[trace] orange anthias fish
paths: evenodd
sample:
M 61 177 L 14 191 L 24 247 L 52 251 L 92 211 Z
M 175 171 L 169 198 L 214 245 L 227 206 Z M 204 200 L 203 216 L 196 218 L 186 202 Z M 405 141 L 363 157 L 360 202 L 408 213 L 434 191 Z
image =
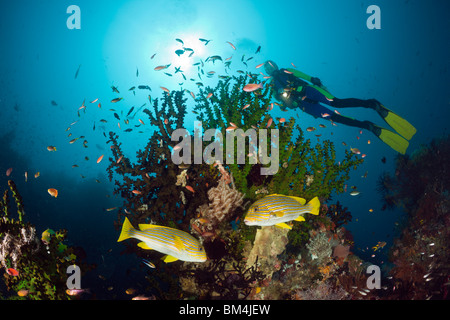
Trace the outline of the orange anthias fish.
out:
M 13 168 L 12 167 L 8 169 L 7 168 L 6 175 L 6 176 L 10 176 L 11 172 L 12 174 Z
M 7 273 L 12 276 L 18 276 L 19 274 L 19 273 L 16 269 L 12 268 L 8 268 L 10 269 L 7 269 Z
M 236 50 L 236 48 L 231 42 L 227 41 L 228 44 L 235 50 Z
M 102 160 L 104 156 L 105 155 L 101 155 L 97 160 L 97 163 L 100 163 Z
M 66 293 L 71 296 L 75 296 L 79 295 L 83 293 L 89 293 L 89 289 L 68 289 L 67 288 Z
M 187 185 L 186 188 L 188 190 L 193 193 L 195 193 L 195 191 L 191 186 Z
M 48 191 L 49 194 L 54 197 L 57 198 L 58 194 L 58 190 L 53 188 L 49 188 Z
M 263 88 L 263 86 L 260 82 L 259 84 L 251 83 L 253 84 L 248 84 L 244 86 L 243 90 L 246 92 L 252 92 L 259 89 Z
M 163 66 L 158 66 L 153 69 L 156 71 L 158 71 L 163 70 L 167 68 L 168 68 L 169 65 L 161 65 Z
M 29 292 L 29 291 L 25 289 L 22 289 L 17 292 L 18 296 L 23 297 L 27 296 Z
M 140 295 L 139 296 L 133 297 L 132 300 L 152 300 L 152 298 L 150 297 L 148 297 Z

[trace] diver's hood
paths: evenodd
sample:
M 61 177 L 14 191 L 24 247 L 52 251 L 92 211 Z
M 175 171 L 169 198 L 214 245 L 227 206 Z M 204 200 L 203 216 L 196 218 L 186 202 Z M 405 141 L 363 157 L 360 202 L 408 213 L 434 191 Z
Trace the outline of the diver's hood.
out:
M 267 75 L 272 76 L 275 71 L 279 70 L 279 69 L 275 62 L 271 60 L 267 60 L 264 65 L 265 71 Z

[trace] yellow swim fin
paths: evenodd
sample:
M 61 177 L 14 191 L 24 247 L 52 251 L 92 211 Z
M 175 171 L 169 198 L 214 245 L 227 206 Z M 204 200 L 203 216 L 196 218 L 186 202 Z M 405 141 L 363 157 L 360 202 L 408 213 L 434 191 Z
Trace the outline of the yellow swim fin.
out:
M 393 112 L 381 105 L 381 107 L 385 109 L 386 112 L 387 110 L 387 114 L 384 118 L 385 121 L 402 136 L 408 140 L 409 140 L 413 137 L 416 132 L 417 131 L 415 127 L 410 124 L 409 122 Z
M 381 132 L 378 136 L 382 141 L 388 145 L 393 149 L 398 152 L 402 154 L 405 154 L 409 144 L 408 140 L 405 139 L 399 135 L 389 130 L 380 127 L 381 131 Z

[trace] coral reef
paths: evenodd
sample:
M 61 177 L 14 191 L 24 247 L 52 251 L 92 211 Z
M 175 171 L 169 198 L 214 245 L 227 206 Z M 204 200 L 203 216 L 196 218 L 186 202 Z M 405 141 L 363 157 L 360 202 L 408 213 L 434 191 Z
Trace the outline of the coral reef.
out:
M 379 183 L 380 191 L 386 202 L 386 206 L 394 204 L 404 209 L 407 218 L 400 235 L 395 241 L 390 251 L 390 259 L 394 266 L 390 271 L 392 278 L 389 288 L 390 292 L 389 299 L 448 299 L 448 270 L 450 263 L 450 255 L 447 247 L 450 236 L 450 217 L 449 213 L 450 203 L 449 191 L 450 173 L 448 163 L 450 163 L 450 135 L 439 139 L 435 139 L 429 145 L 423 146 L 414 152 L 411 157 L 401 156 L 397 157 L 395 176 L 386 173 L 380 177 Z
M 340 203 L 341 202 L 337 201 L 336 204 L 332 204 L 329 206 L 327 208 L 326 214 L 331 220 L 335 225 L 337 227 L 339 227 L 346 224 L 352 220 L 352 216 L 347 207 L 343 207 Z
M 235 124 L 245 132 L 252 128 L 274 128 L 279 130 L 279 170 L 274 176 L 261 176 L 260 171 L 261 163 L 251 164 L 249 156 L 244 164 L 226 164 L 235 179 L 237 189 L 244 193 L 249 200 L 257 200 L 258 191 L 264 188 L 267 194 L 275 193 L 289 195 L 300 195 L 310 199 L 316 196 L 322 199 L 327 199 L 332 192 L 343 192 L 345 182 L 349 177 L 350 169 L 362 163 L 362 159 L 357 159 L 350 151 L 346 151 L 344 159 L 336 163 L 336 156 L 333 143 L 327 139 L 321 144 L 317 144 L 313 147 L 310 139 L 305 139 L 302 129 L 295 122 L 293 118 L 284 122 L 272 121 L 269 112 L 273 107 L 271 86 L 269 85 L 258 94 L 249 94 L 241 90 L 248 78 L 247 76 L 229 78 L 226 82 L 221 82 L 214 88 L 208 87 L 204 89 L 200 88 L 200 96 L 194 109 L 199 114 L 197 119 L 202 122 L 204 128 L 226 128 L 229 122 Z M 206 98 L 208 92 L 213 93 L 213 98 L 209 99 Z M 254 78 L 255 74 L 247 74 L 250 78 Z M 235 148 L 234 160 L 238 156 Z M 236 81 L 230 89 L 232 80 Z M 265 139 L 270 139 L 269 134 Z
M 170 160 L 176 143 L 170 139 L 174 130 L 184 128 L 187 109 L 184 91 L 173 91 L 152 102 L 152 110 L 145 109 L 151 124 L 156 128 L 144 149 L 136 152 L 137 163 L 132 163 L 122 150 L 118 134 L 110 132 L 110 141 L 113 154 L 108 170 L 110 180 L 115 180 L 115 192 L 125 200 L 123 206 L 119 211 L 115 225 L 118 230 L 125 215 L 136 225 L 140 223 L 154 223 L 184 230 L 200 238 L 210 260 L 202 264 L 175 263 L 156 268 L 154 272 L 160 281 L 171 287 L 170 295 L 159 290 L 163 298 L 176 298 L 180 296 L 173 287 L 174 277 L 178 277 L 183 296 L 225 298 L 255 298 L 281 296 L 272 290 L 283 283 L 277 280 L 287 262 L 303 252 L 304 256 L 300 263 L 309 265 L 312 259 L 304 252 L 307 241 L 318 237 L 310 231 L 316 228 L 325 228 L 330 236 L 343 237 L 332 221 L 323 214 L 318 217 L 306 217 L 306 221 L 295 224 L 291 231 L 277 229 L 249 227 L 241 222 L 248 205 L 268 194 L 277 193 L 311 199 L 317 195 L 323 202 L 333 193 L 342 191 L 351 171 L 364 161 L 346 150 L 344 158 L 337 161 L 333 143 L 329 139 L 313 146 L 293 117 L 288 121 L 278 121 L 272 118 L 269 112 L 273 107 L 271 85 L 265 85 L 263 89 L 251 93 L 241 90 L 248 82 L 257 83 L 256 74 L 248 74 L 222 78 L 215 87 L 199 87 L 199 92 L 193 95 L 195 103 L 193 112 L 202 125 L 202 130 L 214 129 L 225 137 L 227 133 L 234 132 L 236 136 L 245 136 L 246 130 L 255 129 L 257 142 L 270 146 L 266 158 L 278 153 L 275 175 L 263 175 L 260 170 L 268 167 L 259 151 L 254 153 L 237 150 L 237 138 L 219 140 L 223 151 L 233 144 L 233 152 L 219 162 L 192 164 L 183 160 L 182 164 L 176 165 Z M 302 267 L 292 274 L 310 284 L 310 276 L 320 278 L 319 265 L 313 264 L 310 271 L 301 272 Z M 158 258 L 158 253 L 137 248 L 129 242 L 124 244 L 127 251 L 146 258 Z M 326 253 L 329 264 L 336 263 L 336 268 L 330 269 L 330 274 L 342 267 L 332 257 L 333 247 L 338 244 L 335 239 Z M 279 142 L 277 150 L 270 140 L 275 132 Z M 250 150 L 250 140 L 244 138 L 246 149 Z M 279 290 L 285 298 L 290 296 L 285 289 Z M 208 145 L 201 139 L 202 151 Z M 342 216 L 343 221 L 349 221 L 349 216 Z M 259 129 L 268 129 L 264 136 Z M 199 133 L 197 127 L 191 137 Z M 191 155 L 194 150 L 191 144 Z
M 235 187 L 232 176 L 227 174 L 220 163 L 218 169 L 222 171 L 222 175 L 217 186 L 210 188 L 207 192 L 209 203 L 201 205 L 197 210 L 199 217 L 191 220 L 191 226 L 193 231 L 203 238 L 209 238 L 216 235 L 216 230 L 218 230 L 218 226 L 224 221 L 230 221 L 237 208 L 243 208 L 243 200 L 245 195 L 239 192 Z
M 256 261 L 259 261 L 258 267 L 264 274 L 267 278 L 271 278 L 273 272 L 279 270 L 281 262 L 278 257 L 285 249 L 288 242 L 287 234 L 290 230 L 286 229 L 282 229 L 275 226 L 265 227 L 257 230 L 252 249 L 249 254 L 247 260 L 247 266 L 256 265 Z
M 270 276 L 255 284 L 255 288 L 250 297 L 254 299 L 351 299 L 370 297 L 366 291 L 363 295 L 358 292 L 366 287 L 365 267 L 362 260 L 353 255 L 350 251 L 352 240 L 348 238 L 348 232 L 342 228 L 335 228 L 327 216 L 322 216 L 320 221 L 311 222 L 310 241 L 301 249 L 300 253 L 287 245 L 286 250 L 272 258 L 274 265 Z
M 257 259 L 255 265 L 247 267 L 243 261 L 234 261 L 230 262 L 226 260 L 223 259 L 210 262 L 200 268 L 190 268 L 182 271 L 180 275 L 182 276 L 180 280 L 183 291 L 192 295 L 200 299 L 246 299 L 251 293 L 255 283 L 263 279 L 264 277 L 263 273 L 257 269 Z
M 327 262 L 328 259 L 331 258 L 333 244 L 335 245 L 334 241 L 332 243 L 325 233 L 318 233 L 311 237 L 309 241 L 306 245 L 307 250 L 308 249 L 311 256 L 311 260 L 316 260 L 317 264 L 321 265 Z M 313 230 L 310 232 L 315 233 Z
M 296 290 L 292 295 L 292 300 L 344 300 L 349 299 L 349 295 L 343 288 L 339 286 L 337 287 L 333 284 L 329 282 L 322 282 L 320 281 L 312 287 L 305 290 Z
M 183 99 L 183 91 L 164 95 L 162 105 L 159 109 L 159 100 L 155 99 L 153 103 L 154 115 L 149 109 L 143 110 L 149 117 L 151 124 L 159 129 L 154 131 L 146 147 L 142 150 L 137 150 L 137 163 L 133 164 L 123 152 L 118 139 L 118 135 L 112 132 L 109 133 L 112 146 L 113 157 L 108 168 L 109 179 L 113 179 L 114 172 L 122 177 L 115 180 L 116 187 L 114 193 L 125 199 L 124 206 L 119 212 L 116 228 L 119 229 L 124 216 L 128 216 L 132 224 L 153 222 L 159 224 L 182 229 L 189 229 L 191 218 L 196 216 L 197 208 L 208 201 L 207 194 L 208 188 L 217 185 L 216 174 L 208 164 L 193 165 L 186 169 L 184 165 L 176 165 L 170 160 L 171 150 L 175 144 L 170 138 L 175 128 L 183 128 L 183 123 L 186 112 L 186 99 Z M 133 212 L 129 216 L 127 212 Z
M 13 181 L 9 179 L 8 184 L 16 205 L 17 221 L 14 217 L 9 199 L 9 190 L 6 189 L 0 202 L 0 260 L 2 268 L 6 271 L 3 276 L 4 283 L 12 295 L 7 299 L 30 299 L 37 300 L 43 299 L 60 300 L 71 299 L 66 293 L 67 267 L 75 263 L 82 267 L 83 273 L 89 270 L 88 266 L 78 260 L 74 250 L 63 243 L 66 237 L 67 230 L 55 231 L 44 243 L 36 235 L 36 229 L 31 223 L 23 221 L 25 213 L 23 201 Z M 15 296 L 21 290 L 27 294 L 22 297 Z
M 1 264 L 6 271 L 10 267 L 16 269 L 18 260 L 22 255 L 22 248 L 31 245 L 34 240 L 35 242 L 35 230 L 33 226 L 24 226 L 19 229 L 20 236 L 16 237 L 14 233 L 7 231 L 3 232 L 1 241 L 0 246 L 0 260 Z M 7 258 L 10 258 L 11 266 L 7 266 Z

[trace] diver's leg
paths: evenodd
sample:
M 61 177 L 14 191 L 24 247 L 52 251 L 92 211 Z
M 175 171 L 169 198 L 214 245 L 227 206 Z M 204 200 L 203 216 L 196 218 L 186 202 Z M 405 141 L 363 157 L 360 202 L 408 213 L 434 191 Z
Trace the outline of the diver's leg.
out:
M 396 151 L 404 155 L 409 145 L 408 141 L 399 135 L 387 129 L 380 127 L 373 123 L 369 121 L 361 121 L 333 113 L 330 117 L 331 121 L 354 127 L 356 127 L 369 130 L 377 136 L 381 140 L 392 148 Z
M 316 118 L 323 117 L 323 114 L 327 113 L 330 115 L 325 119 L 329 119 L 330 121 L 350 126 L 368 130 L 375 134 L 378 138 L 395 150 L 401 154 L 405 154 L 407 149 L 409 145 L 408 141 L 399 135 L 389 130 L 380 127 L 373 123 L 369 121 L 361 121 L 334 113 L 324 106 L 318 103 L 314 103 L 309 101 L 309 99 L 305 99 L 301 104 L 300 108 L 305 112 L 311 115 Z
M 306 99 L 300 102 L 300 109 L 305 112 L 311 115 L 315 118 L 320 118 L 324 117 L 322 115 L 326 113 L 330 114 L 332 113 L 329 109 L 322 105 L 314 101 L 308 100 L 310 99 Z
M 376 99 L 372 99 L 364 100 L 352 98 L 344 99 L 334 98 L 330 105 L 338 108 L 355 107 L 361 107 L 374 109 L 385 121 L 388 124 L 400 134 L 409 141 L 416 132 L 416 128 L 409 123 L 409 122 L 385 107 Z
M 328 105 L 331 105 L 332 101 L 334 97 L 323 89 L 319 88 L 315 86 L 307 86 L 305 87 L 304 96 L 305 94 L 304 99 L 307 99 L 314 102 L 321 103 Z
M 383 114 L 386 115 L 384 112 L 380 102 L 375 99 L 369 99 L 365 100 L 361 99 L 353 98 L 340 99 L 335 97 L 331 103 L 330 105 L 337 108 L 350 108 L 359 107 L 370 108 L 376 110 L 383 118 Z
M 329 109 L 321 104 L 306 98 L 305 100 L 301 101 L 300 105 L 300 109 L 316 118 L 324 118 L 333 122 L 340 123 L 345 125 L 373 131 L 374 125 L 372 122 L 366 121 L 361 121 L 348 117 L 337 114 L 333 112 Z M 324 117 L 325 114 L 328 114 L 328 117 Z
M 355 127 L 368 130 L 374 132 L 375 134 L 377 133 L 373 131 L 375 130 L 375 124 L 369 121 L 362 121 L 358 120 L 348 117 L 337 114 L 333 112 L 329 112 L 330 116 L 328 119 L 334 122 L 342 124 L 349 126 Z

